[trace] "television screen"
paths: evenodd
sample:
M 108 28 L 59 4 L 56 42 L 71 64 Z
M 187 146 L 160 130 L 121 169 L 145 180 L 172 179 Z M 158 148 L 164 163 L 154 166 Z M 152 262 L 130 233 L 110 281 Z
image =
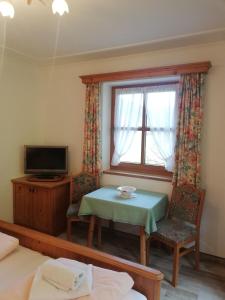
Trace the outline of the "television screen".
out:
M 67 163 L 68 157 L 68 146 L 25 146 L 25 157 L 24 174 L 32 174 L 43 175 L 47 174 L 51 175 L 52 174 L 66 174 L 68 171 Z

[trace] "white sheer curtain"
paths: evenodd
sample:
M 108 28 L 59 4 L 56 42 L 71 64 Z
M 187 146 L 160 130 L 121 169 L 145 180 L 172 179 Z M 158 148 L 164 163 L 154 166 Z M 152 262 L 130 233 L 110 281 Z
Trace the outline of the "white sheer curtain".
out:
M 127 152 L 131 146 L 133 139 L 138 128 L 141 124 L 142 120 L 143 102 L 144 96 L 140 89 L 136 88 L 134 89 L 130 88 L 128 89 L 116 89 L 115 102 L 114 130 L 114 147 L 115 145 L 114 152 L 112 158 L 112 165 L 118 165 L 122 156 L 127 153 Z
M 164 165 L 166 170 L 173 171 L 174 165 L 174 152 L 176 136 L 176 127 L 177 121 L 178 105 L 176 97 L 176 86 L 172 85 L 170 86 L 166 85 L 166 86 L 160 85 L 162 86 L 152 87 L 146 89 L 145 94 L 145 102 L 147 121 L 147 126 L 151 128 L 148 134 L 151 140 L 154 145 L 158 159 L 162 161 Z

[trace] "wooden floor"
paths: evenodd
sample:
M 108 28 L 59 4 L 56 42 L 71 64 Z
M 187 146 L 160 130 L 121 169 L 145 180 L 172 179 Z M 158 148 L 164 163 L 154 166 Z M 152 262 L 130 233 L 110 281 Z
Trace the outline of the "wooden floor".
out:
M 164 273 L 165 277 L 162 283 L 161 296 L 161 300 L 165 300 L 169 299 L 174 300 L 225 300 L 225 260 L 202 254 L 201 257 L 200 272 L 196 272 L 193 268 L 194 260 L 191 255 L 181 258 L 181 264 L 179 282 L 177 288 L 172 287 L 169 282 L 172 272 L 172 257 L 166 250 L 153 247 L 151 250 L 151 262 L 150 266 L 159 270 Z M 102 235 L 102 246 L 99 250 L 127 259 L 133 261 L 138 262 L 139 258 L 139 240 L 136 236 L 116 231 L 110 231 L 104 228 Z M 74 232 L 73 239 L 74 242 L 86 245 L 87 231 L 86 224 L 77 224 L 73 231 Z M 65 238 L 64 234 L 61 238 Z

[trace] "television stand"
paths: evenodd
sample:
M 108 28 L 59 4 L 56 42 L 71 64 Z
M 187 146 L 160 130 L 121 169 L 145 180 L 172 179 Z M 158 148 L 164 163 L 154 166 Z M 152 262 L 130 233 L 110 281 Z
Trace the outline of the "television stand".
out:
M 55 182 L 60 181 L 64 179 L 64 176 L 62 175 L 36 175 L 34 176 L 28 177 L 28 181 L 37 182 L 37 181 L 40 182 Z
M 66 212 L 69 206 L 70 192 L 70 177 L 65 175 L 64 179 L 56 182 L 32 181 L 27 179 L 31 177 L 24 177 L 11 180 L 13 183 L 13 195 L 14 223 L 56 236 L 65 231 L 66 227 Z

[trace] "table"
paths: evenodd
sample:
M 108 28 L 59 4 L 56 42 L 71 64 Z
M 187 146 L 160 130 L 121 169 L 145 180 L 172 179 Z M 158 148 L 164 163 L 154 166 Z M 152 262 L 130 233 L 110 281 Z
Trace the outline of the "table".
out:
M 121 198 L 115 186 L 110 186 L 106 187 L 103 187 L 84 196 L 82 199 L 79 211 L 79 215 L 92 215 L 89 227 L 88 242 L 88 246 L 92 246 L 94 226 L 96 217 L 117 222 L 140 226 L 140 262 L 145 265 L 146 263 L 146 237 L 150 235 L 150 233 L 157 230 L 156 222 L 165 216 L 168 202 L 168 197 L 166 194 L 153 192 L 142 190 L 137 190 L 135 193 L 136 198 L 126 199 Z

